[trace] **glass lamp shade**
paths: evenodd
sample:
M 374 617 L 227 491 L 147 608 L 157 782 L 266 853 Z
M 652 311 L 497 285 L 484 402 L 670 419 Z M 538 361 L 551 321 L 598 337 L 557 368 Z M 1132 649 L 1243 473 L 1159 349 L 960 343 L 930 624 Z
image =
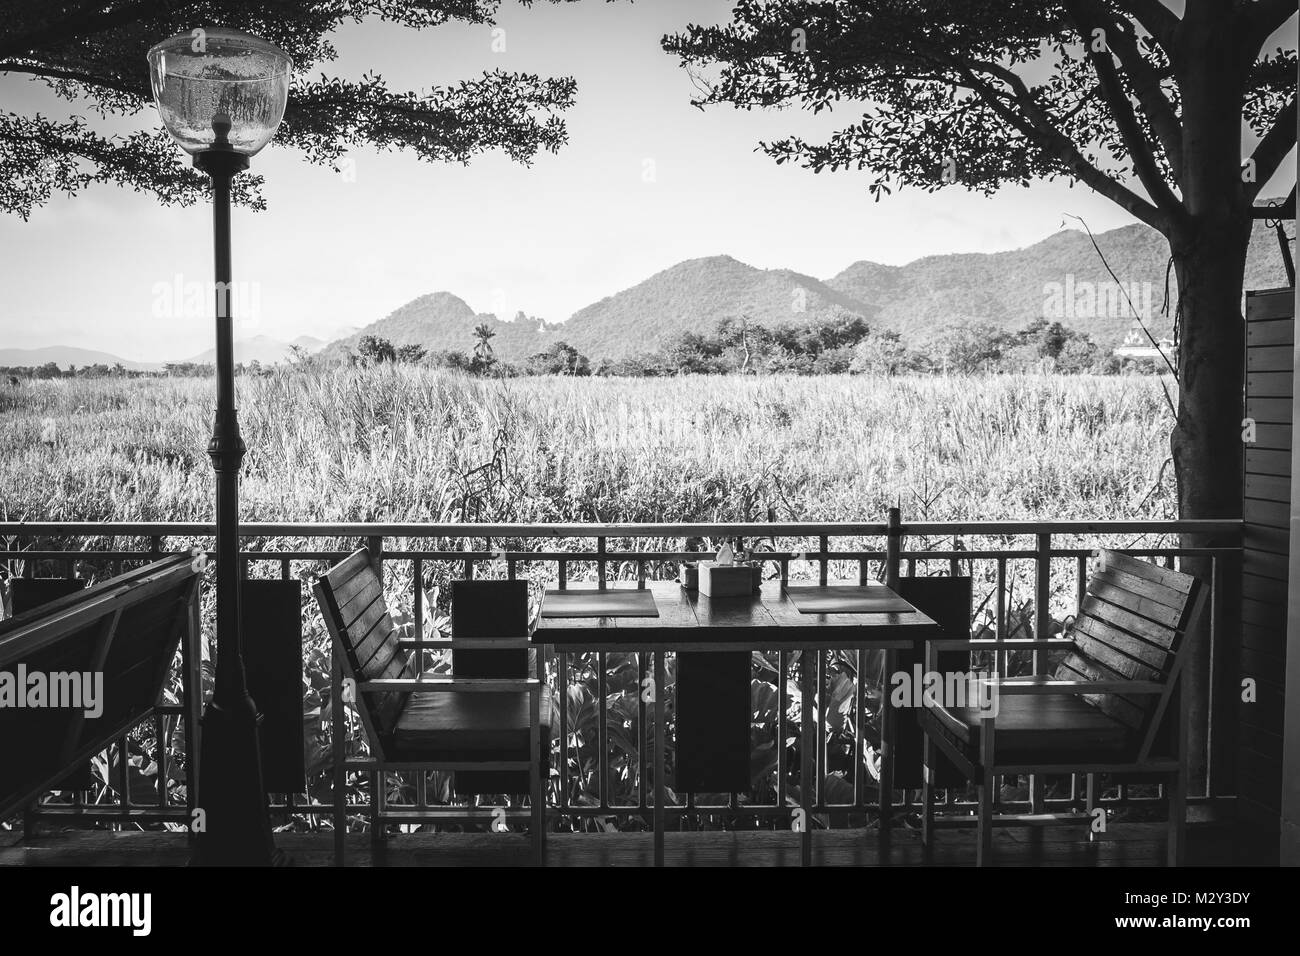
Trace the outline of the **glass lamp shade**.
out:
M 271 140 L 284 115 L 293 63 L 290 57 L 272 44 L 238 31 L 216 28 L 176 35 L 154 46 L 148 53 L 152 88 L 157 107 L 168 132 L 187 153 L 194 154 L 213 149 L 227 149 L 248 156 L 255 155 Z

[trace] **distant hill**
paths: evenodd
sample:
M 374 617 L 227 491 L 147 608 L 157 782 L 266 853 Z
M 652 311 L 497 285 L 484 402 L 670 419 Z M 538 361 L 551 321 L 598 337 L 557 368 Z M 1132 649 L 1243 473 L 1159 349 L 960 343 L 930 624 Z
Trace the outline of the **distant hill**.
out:
M 744 317 L 763 325 L 811 323 L 841 311 L 862 316 L 873 326 L 896 330 L 915 347 L 949 326 L 987 324 L 1003 329 L 1018 329 L 1037 318 L 1056 319 L 1111 349 L 1119 345 L 1132 324 L 1132 314 L 1085 232 L 1065 229 L 1017 251 L 928 256 L 899 267 L 859 260 L 826 281 L 787 269 L 759 269 L 724 255 L 684 261 L 578 311 L 565 322 L 549 322 L 520 313 L 511 322 L 474 310 L 460 297 L 445 291 L 421 296 L 362 329 L 340 328 L 324 339 L 305 335 L 289 343 L 259 335 L 236 343 L 236 361 L 272 364 L 286 360 L 292 343 L 333 361 L 355 351 L 363 335 L 377 335 L 397 345 L 419 344 L 431 352 L 450 350 L 472 353 L 475 327 L 484 322 L 493 330 L 492 346 L 499 359 L 518 363 L 562 339 L 595 361 L 656 350 L 684 331 L 710 331 L 719 319 Z M 1168 256 L 1166 240 L 1144 225 L 1131 225 L 1096 235 L 1097 244 L 1157 339 L 1170 333 L 1171 321 L 1162 315 Z M 1287 284 L 1276 235 L 1261 221 L 1255 225 L 1246 271 L 1246 289 L 1276 288 Z M 160 364 L 132 363 L 108 354 L 81 349 L 58 347 L 34 350 L 0 349 L 0 365 L 121 363 L 130 369 L 157 369 Z M 205 365 L 214 359 L 210 349 L 188 360 Z
M 762 325 L 809 323 L 839 311 L 862 315 L 871 325 L 896 330 L 911 344 L 920 345 L 945 327 L 984 324 L 1015 330 L 1040 317 L 1058 320 L 1112 349 L 1122 342 L 1133 321 L 1129 306 L 1083 230 L 1065 229 L 1018 251 L 929 256 L 898 267 L 860 260 L 826 281 L 786 269 L 761 270 L 724 255 L 684 261 L 582 309 L 566 321 L 553 324 L 521 315 L 509 323 L 489 314 L 476 314 L 466 302 L 447 291 L 423 296 L 355 334 L 331 345 L 325 355 L 340 355 L 370 333 L 398 344 L 420 344 L 430 350 L 472 351 L 474 327 L 484 321 L 497 334 L 492 343 L 498 358 L 517 362 L 562 339 L 594 360 L 653 351 L 684 331 L 708 331 L 722 318 L 745 316 Z M 1132 225 L 1096 235 L 1097 243 L 1121 284 L 1157 339 L 1171 332 L 1171 321 L 1162 314 L 1168 253 L 1164 238 L 1144 225 Z M 1274 232 L 1257 222 L 1246 272 L 1246 289 L 1285 286 L 1287 282 Z
M 876 321 L 914 343 L 924 342 L 930 334 L 946 326 L 989 323 L 1002 328 L 1018 328 L 1038 317 L 1056 318 L 1107 346 L 1117 345 L 1133 322 L 1125 298 L 1115 295 L 1089 315 L 1052 314 L 1061 301 L 1052 302 L 1051 289 L 1072 290 L 1077 303 L 1087 283 L 1094 295 L 1102 286 L 1113 291 L 1115 284 L 1086 234 L 1070 228 L 1023 249 L 1003 252 L 930 256 L 896 268 L 865 261 L 855 263 L 826 282 L 831 287 L 877 307 Z M 1113 271 L 1157 338 L 1171 331 L 1171 321 L 1160 314 L 1164 300 L 1168 245 L 1161 235 L 1144 225 L 1132 225 L 1097 235 L 1097 244 Z M 1276 236 L 1261 222 L 1256 224 L 1247 265 L 1246 289 L 1287 285 Z M 1170 316 L 1176 303 L 1176 282 L 1170 273 Z
M 53 362 L 65 371 L 70 366 L 80 367 L 102 364 L 111 367 L 118 364 L 131 371 L 156 371 L 161 369 L 161 363 L 151 363 L 131 361 L 110 353 L 68 346 L 51 346 L 33 349 L 0 348 L 0 366 L 17 367 L 38 367 Z
M 419 344 L 431 352 L 452 350 L 470 353 L 475 344 L 474 328 L 485 321 L 496 333 L 491 343 L 497 358 L 508 361 L 520 361 L 541 350 L 559 337 L 552 334 L 553 324 L 519 314 L 514 321 L 502 321 L 490 314 L 476 314 L 465 301 L 448 292 L 438 292 L 419 297 L 380 320 L 351 335 L 334 342 L 322 353 L 325 358 L 338 358 L 348 350 L 355 352 L 363 335 L 380 336 L 396 345 Z
M 653 350 L 675 335 L 687 331 L 708 331 L 720 318 L 745 316 L 760 325 L 817 321 L 838 310 L 873 318 L 877 311 L 875 305 L 809 276 L 785 269 L 761 270 L 724 255 L 685 261 L 652 276 L 633 287 L 582 309 L 556 329 L 558 336 L 592 358 L 617 357 Z

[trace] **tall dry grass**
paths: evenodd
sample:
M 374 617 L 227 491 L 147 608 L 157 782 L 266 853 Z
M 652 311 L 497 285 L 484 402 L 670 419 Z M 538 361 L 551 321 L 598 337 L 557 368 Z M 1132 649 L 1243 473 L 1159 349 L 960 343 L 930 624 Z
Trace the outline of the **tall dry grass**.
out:
M 1173 472 L 1164 468 L 1171 419 L 1158 383 L 1150 377 L 689 377 L 674 379 L 471 379 L 455 373 L 408 367 L 381 367 L 319 374 L 283 370 L 238 382 L 240 413 L 248 449 L 242 493 L 245 520 L 564 521 L 762 520 L 771 512 L 780 520 L 878 520 L 897 501 L 913 519 L 1174 517 Z M 0 389 L 0 516 L 6 519 L 179 520 L 211 518 L 212 482 L 206 451 L 212 400 L 210 383 L 191 379 L 47 381 Z

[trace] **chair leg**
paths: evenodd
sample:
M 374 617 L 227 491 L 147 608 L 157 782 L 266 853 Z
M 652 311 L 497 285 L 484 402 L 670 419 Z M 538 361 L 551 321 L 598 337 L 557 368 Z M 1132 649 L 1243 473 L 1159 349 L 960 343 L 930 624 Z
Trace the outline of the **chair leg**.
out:
M 997 795 L 996 776 L 985 766 L 978 790 L 979 807 L 978 812 L 977 841 L 977 866 L 981 867 L 992 864 L 993 838 L 993 816 Z
M 370 818 L 371 843 L 373 847 L 381 847 L 386 841 L 386 832 L 381 820 L 386 782 L 386 772 L 370 772 L 369 818 Z
M 995 716 L 986 712 L 980 718 L 980 740 L 979 751 L 980 763 L 978 781 L 979 810 L 977 836 L 977 866 L 984 866 L 992 864 L 993 840 L 993 816 L 998 795 L 996 767 Z
M 540 725 L 540 693 L 534 690 L 530 695 L 530 772 L 531 834 L 535 866 L 545 866 L 546 799 L 545 788 L 543 747 L 548 745 L 542 736 Z
M 1169 790 L 1168 856 L 1167 865 L 1171 867 L 1180 867 L 1185 865 L 1186 793 L 1186 775 L 1184 770 L 1170 774 Z
M 1095 842 L 1099 835 L 1094 827 L 1094 819 L 1093 815 L 1098 806 L 1097 795 L 1097 774 L 1088 772 L 1085 776 L 1085 810 L 1089 817 L 1088 832 L 1088 842 Z
M 1170 775 L 1169 790 L 1169 816 L 1168 865 L 1172 867 L 1182 867 L 1185 862 L 1186 797 L 1188 786 L 1188 734 L 1190 697 L 1181 680 L 1174 691 L 1176 708 L 1175 741 L 1175 754 L 1177 758 L 1177 770 Z
M 923 847 L 929 850 L 932 846 L 934 822 L 934 769 L 936 749 L 929 734 L 925 733 L 923 737 L 923 784 L 921 794 L 921 842 Z
M 346 758 L 346 727 L 342 689 L 343 676 L 337 650 L 332 659 L 332 746 L 334 778 L 333 794 L 334 804 L 334 866 L 344 866 L 344 848 L 347 825 L 346 808 L 346 771 L 344 766 Z

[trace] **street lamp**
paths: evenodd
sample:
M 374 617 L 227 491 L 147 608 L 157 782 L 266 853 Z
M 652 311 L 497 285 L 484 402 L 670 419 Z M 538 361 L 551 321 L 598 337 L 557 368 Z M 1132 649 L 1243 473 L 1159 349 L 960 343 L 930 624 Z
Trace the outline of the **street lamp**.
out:
M 154 46 L 148 53 L 152 88 L 158 110 L 170 135 L 193 159 L 193 165 L 211 177 L 214 230 L 217 406 L 209 452 L 216 475 L 217 660 L 214 693 L 202 717 L 197 803 L 202 818 L 196 862 L 206 865 L 269 865 L 277 860 L 262 781 L 258 727 L 261 718 L 247 688 L 240 638 L 238 480 L 245 447 L 240 435 L 234 398 L 232 314 L 231 310 L 230 195 L 232 178 L 249 165 L 249 159 L 270 142 L 284 114 L 292 66 L 291 58 L 269 43 L 237 31 L 214 28 L 177 35 Z

